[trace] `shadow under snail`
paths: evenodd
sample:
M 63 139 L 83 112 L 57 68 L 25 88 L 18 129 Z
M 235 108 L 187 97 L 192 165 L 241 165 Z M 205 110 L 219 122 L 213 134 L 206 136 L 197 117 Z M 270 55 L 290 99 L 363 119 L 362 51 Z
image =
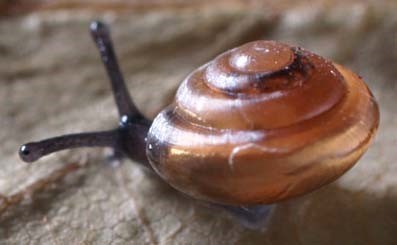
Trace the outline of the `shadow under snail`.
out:
M 120 71 L 107 27 L 100 22 L 93 22 L 90 27 L 93 38 L 98 48 L 110 79 L 120 119 L 119 128 L 108 131 L 66 135 L 21 145 L 19 152 L 21 159 L 30 163 L 52 152 L 79 147 L 110 147 L 154 171 L 174 188 L 196 199 L 221 206 L 234 213 L 250 216 L 262 212 L 257 205 L 270 204 L 305 194 L 333 181 L 352 167 L 367 149 L 378 127 L 379 113 L 377 104 L 372 94 L 358 75 L 339 65 L 303 49 L 272 41 L 254 41 L 225 52 L 206 64 L 193 71 L 180 85 L 173 103 L 167 107 L 152 121 L 143 116 L 132 101 Z

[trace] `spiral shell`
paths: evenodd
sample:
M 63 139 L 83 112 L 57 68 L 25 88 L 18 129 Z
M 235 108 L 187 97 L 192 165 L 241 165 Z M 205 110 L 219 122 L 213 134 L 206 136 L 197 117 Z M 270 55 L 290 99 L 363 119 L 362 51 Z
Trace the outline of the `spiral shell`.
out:
M 379 120 L 378 107 L 371 93 L 360 77 L 343 67 L 305 50 L 273 41 L 255 41 L 228 51 L 191 73 L 180 85 L 174 102 L 156 117 L 147 137 L 147 155 L 154 170 L 171 185 L 177 189 L 196 198 L 216 203 L 244 205 L 271 203 L 304 194 L 334 180 L 354 165 L 367 148 L 376 131 Z

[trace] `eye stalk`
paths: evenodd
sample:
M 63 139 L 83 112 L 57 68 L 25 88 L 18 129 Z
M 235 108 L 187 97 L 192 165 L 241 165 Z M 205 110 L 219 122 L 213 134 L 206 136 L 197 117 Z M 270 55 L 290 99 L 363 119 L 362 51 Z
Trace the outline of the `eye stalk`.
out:
M 92 37 L 99 51 L 104 65 L 108 75 L 110 79 L 115 101 L 117 106 L 120 118 L 121 119 L 126 116 L 130 119 L 135 117 L 143 119 L 144 117 L 139 111 L 133 102 L 127 88 L 123 77 L 119 67 L 113 46 L 110 36 L 110 32 L 108 27 L 104 23 L 97 21 L 91 22 L 90 28 Z
M 22 160 L 26 162 L 33 162 L 44 156 L 54 152 L 60 151 L 65 149 L 69 149 L 83 147 L 99 147 L 97 146 L 106 147 L 116 147 L 116 145 L 119 140 L 119 134 L 114 129 L 109 131 L 97 132 L 89 133 L 71 134 L 52 138 L 36 142 L 32 142 L 25 144 L 20 147 L 19 154 Z
M 113 94 L 120 117 L 119 122 L 119 127 L 115 129 L 106 131 L 71 134 L 51 138 L 36 142 L 27 143 L 21 146 L 19 150 L 19 155 L 22 160 L 26 162 L 33 162 L 46 155 L 62 150 L 83 147 L 110 147 L 135 160 L 137 160 L 145 166 L 149 166 L 145 156 L 144 157 L 146 143 L 145 138 L 152 122 L 145 118 L 135 105 L 132 100 L 119 67 L 111 39 L 109 28 L 103 23 L 99 21 L 95 21 L 90 24 L 91 35 L 97 47 L 111 83 Z
M 37 160 L 43 155 L 41 151 L 38 149 L 36 143 L 35 143 L 31 142 L 33 143 L 28 143 L 21 146 L 19 150 L 19 155 L 22 160 L 26 162 L 33 162 Z

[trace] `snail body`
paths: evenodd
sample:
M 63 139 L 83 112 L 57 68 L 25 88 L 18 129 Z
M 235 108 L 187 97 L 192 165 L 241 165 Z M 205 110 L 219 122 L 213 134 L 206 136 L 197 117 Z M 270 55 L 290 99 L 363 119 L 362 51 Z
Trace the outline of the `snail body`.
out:
M 69 135 L 23 145 L 20 150 L 20 157 L 26 161 L 34 161 L 44 155 L 63 149 L 84 146 L 110 146 L 157 172 L 165 181 L 178 190 L 194 198 L 214 203 L 236 206 L 247 205 L 268 204 L 305 194 L 335 180 L 354 165 L 368 147 L 375 134 L 379 120 L 379 113 L 376 101 L 361 78 L 349 70 L 341 66 L 303 49 L 272 41 L 255 41 L 225 52 L 191 73 L 178 88 L 174 102 L 163 110 L 153 121 L 148 120 L 138 111 L 130 98 L 118 67 L 107 29 L 102 23 L 94 22 L 91 29 L 110 77 L 120 116 L 120 127 L 112 131 Z

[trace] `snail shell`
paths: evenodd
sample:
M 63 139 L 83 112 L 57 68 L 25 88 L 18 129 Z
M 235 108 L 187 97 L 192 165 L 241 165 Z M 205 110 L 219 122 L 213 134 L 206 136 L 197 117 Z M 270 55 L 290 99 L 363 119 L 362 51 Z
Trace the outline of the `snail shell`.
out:
M 174 103 L 161 112 L 155 119 L 147 137 L 147 155 L 154 170 L 171 185 L 182 192 L 199 199 L 217 203 L 241 205 L 272 203 L 304 194 L 320 187 L 336 179 L 353 166 L 367 148 L 376 131 L 379 120 L 378 107 L 371 93 L 360 77 L 343 67 L 303 49 L 272 41 L 255 41 L 228 51 L 191 73 L 182 83 L 178 89 Z

